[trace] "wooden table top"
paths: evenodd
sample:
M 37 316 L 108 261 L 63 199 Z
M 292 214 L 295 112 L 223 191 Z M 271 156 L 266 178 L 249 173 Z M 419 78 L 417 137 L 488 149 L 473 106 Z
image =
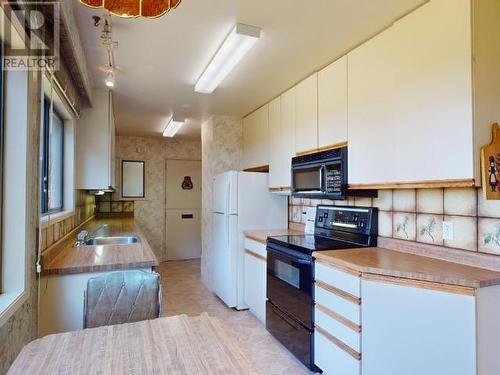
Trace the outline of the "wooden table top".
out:
M 293 235 L 302 235 L 305 233 L 303 232 L 287 228 L 279 229 L 257 230 L 253 230 L 243 231 L 244 235 L 248 238 L 265 244 L 268 237 L 276 236 Z
M 197 317 L 188 317 L 184 315 L 126 324 L 102 327 L 46 336 L 31 342 L 25 346 L 9 370 L 8 375 L 88 374 L 174 374 L 185 375 L 254 374 L 259 373 L 252 364 L 244 355 L 236 339 L 217 318 L 212 318 L 205 313 Z
M 151 248 L 146 238 L 140 229 L 135 223 L 133 218 L 108 218 L 104 219 L 95 219 L 87 223 L 83 229 L 90 229 L 103 224 L 107 224 L 106 236 L 137 236 L 141 239 L 139 243 L 124 245 L 108 245 L 86 246 L 75 247 L 76 238 L 69 238 L 66 242 L 58 255 L 51 261 L 46 264 L 42 264 L 43 274 L 71 274 L 93 272 L 105 272 L 115 270 L 138 268 L 149 268 L 158 265 L 158 261 Z
M 312 254 L 318 262 L 335 266 L 339 266 L 365 274 L 388 276 L 400 278 L 446 284 L 474 288 L 481 288 L 500 284 L 500 272 L 455 263 L 429 257 L 400 252 L 378 247 L 364 248 L 315 252 Z

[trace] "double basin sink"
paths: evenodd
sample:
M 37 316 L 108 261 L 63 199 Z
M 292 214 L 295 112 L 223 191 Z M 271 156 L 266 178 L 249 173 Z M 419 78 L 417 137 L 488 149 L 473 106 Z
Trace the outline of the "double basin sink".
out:
M 101 224 L 97 226 L 88 230 L 84 230 L 79 233 L 77 239 L 77 246 L 84 245 L 90 246 L 109 245 L 126 245 L 135 244 L 140 242 L 140 237 L 132 235 L 120 236 L 110 236 L 108 224 Z

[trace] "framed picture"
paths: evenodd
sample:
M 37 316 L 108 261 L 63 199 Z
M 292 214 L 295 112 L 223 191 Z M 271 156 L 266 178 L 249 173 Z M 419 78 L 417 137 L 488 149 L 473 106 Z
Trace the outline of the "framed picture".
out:
M 145 161 L 126 160 L 122 160 L 121 177 L 121 198 L 145 198 Z

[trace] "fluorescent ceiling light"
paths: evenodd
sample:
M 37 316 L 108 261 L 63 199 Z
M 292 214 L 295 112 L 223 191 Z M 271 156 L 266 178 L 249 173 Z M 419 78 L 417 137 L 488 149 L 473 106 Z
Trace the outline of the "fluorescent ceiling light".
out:
M 174 137 L 179 130 L 184 124 L 184 121 L 177 121 L 172 118 L 169 122 L 164 130 L 163 135 L 165 137 Z
M 248 25 L 238 23 L 229 34 L 199 79 L 195 86 L 195 92 L 209 94 L 213 92 L 216 88 L 226 77 L 251 48 L 260 37 L 260 28 Z

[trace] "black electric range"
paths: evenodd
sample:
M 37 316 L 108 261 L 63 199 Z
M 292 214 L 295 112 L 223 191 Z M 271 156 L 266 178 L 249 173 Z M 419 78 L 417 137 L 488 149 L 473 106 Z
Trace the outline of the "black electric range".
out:
M 314 298 L 313 294 L 314 276 L 314 261 L 312 253 L 316 251 L 336 250 L 354 248 L 376 246 L 378 226 L 378 216 L 376 208 L 318 205 L 316 214 L 314 234 L 269 237 L 267 241 L 267 286 L 266 329 L 311 370 L 317 370 L 314 364 L 314 313 Z
M 268 238 L 268 243 L 271 243 L 286 247 L 293 250 L 307 254 L 311 254 L 316 251 L 320 251 L 353 247 L 359 247 L 358 245 L 352 244 L 347 242 L 319 236 L 311 234 L 306 234 L 304 235 L 291 235 L 271 237 Z

